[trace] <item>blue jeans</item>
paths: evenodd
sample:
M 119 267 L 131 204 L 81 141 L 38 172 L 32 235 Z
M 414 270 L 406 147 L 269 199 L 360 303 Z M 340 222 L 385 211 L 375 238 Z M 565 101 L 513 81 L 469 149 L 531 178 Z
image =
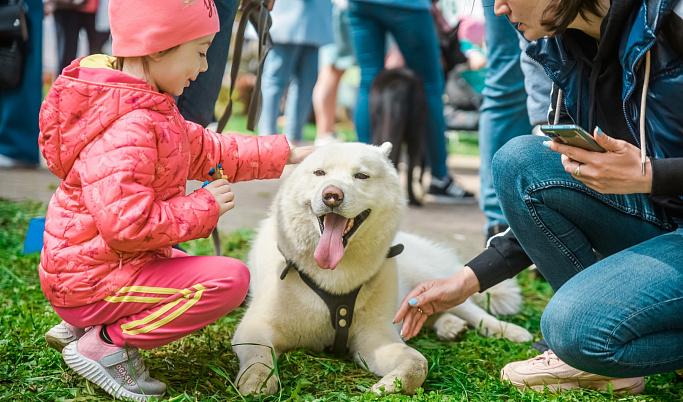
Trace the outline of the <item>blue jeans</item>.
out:
M 215 36 L 207 52 L 208 70 L 198 75 L 197 79 L 189 86 L 177 100 L 177 105 L 184 118 L 205 127 L 214 120 L 214 110 L 221 86 L 227 62 L 233 23 L 239 4 L 239 0 L 215 0 L 220 22 L 220 30 Z
M 259 134 L 264 135 L 274 134 L 278 132 L 277 121 L 279 114 L 281 99 L 287 89 L 287 99 L 285 109 L 286 122 L 284 132 L 289 140 L 302 140 L 303 128 L 311 113 L 313 88 L 317 79 L 318 69 L 318 46 L 308 45 L 274 43 L 268 54 L 263 68 L 261 89 L 263 98 L 262 108 L 258 128 Z
M 27 53 L 24 64 L 22 80 L 19 87 L 12 89 L 0 89 L 0 154 L 27 164 L 39 164 L 39 152 L 37 143 L 39 130 L 38 124 L 39 112 L 42 99 L 42 30 L 43 6 L 41 1 L 35 0 L 29 0 L 25 3 L 28 8 L 27 23 L 28 21 L 29 40 L 26 46 Z
M 505 224 L 506 220 L 502 213 L 497 195 L 493 188 L 491 164 L 494 155 L 507 141 L 517 136 L 532 133 L 527 106 L 527 95 L 523 72 L 520 65 L 520 41 L 517 32 L 505 16 L 495 16 L 492 5 L 484 7 L 486 41 L 489 50 L 483 102 L 480 109 L 479 132 L 480 166 L 480 190 L 479 205 L 486 218 L 488 227 L 498 224 Z
M 641 376 L 683 368 L 683 226 L 676 230 L 676 224 L 650 202 L 646 194 L 606 195 L 593 191 L 564 171 L 558 154 L 542 146 L 543 137 L 523 136 L 510 140 L 493 158 L 494 187 L 499 196 L 503 212 L 521 245 L 556 292 L 546 308 L 541 321 L 542 332 L 550 348 L 565 362 L 576 368 L 599 374 L 617 377 Z
M 370 144 L 372 137 L 369 110 L 369 93 L 373 80 L 384 67 L 384 59 L 386 47 L 386 34 L 390 33 L 396 41 L 408 67 L 416 73 L 422 80 L 427 100 L 428 118 L 427 122 L 429 137 L 427 142 L 432 176 L 443 179 L 448 173 L 446 162 L 447 154 L 444 132 L 445 128 L 442 97 L 444 86 L 444 80 L 440 53 L 435 26 L 429 11 L 389 6 L 358 1 L 351 1 L 349 5 L 349 24 L 353 46 L 358 64 L 361 70 L 361 79 L 355 117 L 355 124 L 359 141 Z

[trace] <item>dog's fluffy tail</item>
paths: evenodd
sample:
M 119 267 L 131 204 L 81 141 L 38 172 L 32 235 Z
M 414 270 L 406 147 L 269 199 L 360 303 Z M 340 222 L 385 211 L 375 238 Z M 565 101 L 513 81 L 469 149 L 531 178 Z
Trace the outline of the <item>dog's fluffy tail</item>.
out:
M 515 279 L 508 279 L 483 292 L 474 294 L 471 298 L 478 305 L 495 315 L 512 315 L 520 312 L 522 304 L 522 299 L 521 290 Z

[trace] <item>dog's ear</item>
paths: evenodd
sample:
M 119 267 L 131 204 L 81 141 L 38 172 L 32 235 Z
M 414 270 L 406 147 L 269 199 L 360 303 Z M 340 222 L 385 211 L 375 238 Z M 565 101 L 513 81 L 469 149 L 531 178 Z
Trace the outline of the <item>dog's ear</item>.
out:
M 390 156 L 393 146 L 391 142 L 385 142 L 379 146 L 380 150 L 387 158 Z

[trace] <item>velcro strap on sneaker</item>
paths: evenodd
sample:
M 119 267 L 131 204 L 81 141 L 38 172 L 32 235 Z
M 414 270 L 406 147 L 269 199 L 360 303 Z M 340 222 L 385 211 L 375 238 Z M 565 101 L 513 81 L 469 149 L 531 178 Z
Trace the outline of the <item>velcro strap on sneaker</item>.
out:
M 130 357 L 127 349 L 122 349 L 118 351 L 104 357 L 100 359 L 99 363 L 105 367 L 111 367 L 118 364 L 128 361 Z

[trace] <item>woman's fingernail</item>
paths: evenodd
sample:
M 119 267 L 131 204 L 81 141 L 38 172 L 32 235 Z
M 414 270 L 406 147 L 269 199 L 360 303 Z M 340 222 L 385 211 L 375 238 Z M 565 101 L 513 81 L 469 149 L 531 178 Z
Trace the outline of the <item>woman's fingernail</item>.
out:
M 413 306 L 417 305 L 417 301 L 418 302 L 416 298 L 411 298 L 408 302 L 409 305 Z
M 548 148 L 550 148 L 551 144 L 551 141 L 544 141 L 542 142 L 543 146 L 544 146 Z
M 603 136 L 604 134 L 603 130 L 598 126 L 597 129 L 597 133 L 599 136 Z

